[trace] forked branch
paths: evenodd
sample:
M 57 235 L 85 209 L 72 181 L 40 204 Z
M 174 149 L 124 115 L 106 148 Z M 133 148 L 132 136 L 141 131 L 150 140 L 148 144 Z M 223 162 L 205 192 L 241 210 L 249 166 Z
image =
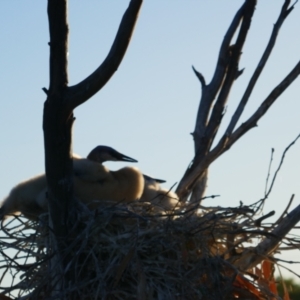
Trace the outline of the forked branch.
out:
M 142 0 L 131 0 L 131 1 L 123 17 L 114 41 L 112 46 L 107 56 L 103 62 L 92 74 L 76 85 L 69 88 L 67 99 L 68 106 L 71 111 L 78 106 L 86 101 L 99 91 L 109 80 L 118 68 L 123 58 L 129 44 L 135 25 L 142 2 Z
M 198 112 L 197 116 L 195 129 L 193 134 L 195 142 L 195 152 L 197 152 L 201 144 L 201 141 L 204 135 L 209 118 L 209 116 L 212 106 L 214 100 L 221 87 L 225 77 L 230 59 L 230 44 L 232 40 L 234 35 L 237 30 L 244 15 L 244 11 L 247 3 L 246 1 L 245 4 L 239 9 L 234 18 L 225 35 L 222 43 L 220 49 L 217 63 L 215 71 L 213 77 L 211 81 L 208 85 L 205 85 L 205 80 L 202 74 L 197 71 L 193 68 L 196 75 L 199 79 L 202 85 L 202 94 L 201 98 Z
M 266 48 L 251 78 L 243 96 L 235 112 L 232 117 L 231 121 L 226 131 L 227 136 L 231 135 L 239 119 L 242 114 L 251 94 L 260 75 L 263 69 L 266 64 L 275 44 L 279 31 L 284 21 L 293 9 L 295 4 L 289 8 L 290 0 L 286 0 L 282 7 L 281 12 L 275 24 L 270 38 Z
M 279 97 L 294 81 L 298 77 L 300 73 L 300 60 L 295 66 L 291 72 L 276 86 L 269 95 L 262 103 L 253 115 L 245 122 L 238 127 L 233 133 L 230 137 L 223 152 L 227 150 L 242 136 L 249 130 L 257 125 L 258 120 L 266 113 L 271 106 Z
M 224 134 L 215 147 L 211 149 L 212 144 L 217 133 L 223 116 L 225 107 L 230 90 L 237 76 L 241 74 L 238 64 L 243 45 L 249 28 L 256 1 L 246 0 L 242 7 L 237 13 L 225 36 L 221 48 L 215 73 L 212 81 L 209 85 L 205 85 L 205 81 L 202 74 L 194 70 L 202 85 L 202 95 L 197 118 L 195 131 L 193 132 L 196 153 L 193 161 L 186 171 L 177 188 L 176 192 L 183 201 L 195 190 L 196 197 L 200 194 L 197 190 L 197 184 L 203 180 L 210 164 L 226 151 L 242 136 L 249 130 L 255 126 L 260 118 L 267 112 L 270 107 L 298 76 L 300 72 L 300 61 L 294 68 L 273 90 L 251 117 L 234 131 L 234 129 L 248 101 L 258 79 L 270 55 L 275 44 L 278 33 L 284 21 L 293 9 L 295 5 L 290 6 L 290 0 L 285 0 L 278 18 L 275 24 L 268 43 L 260 61 L 253 74 L 242 98 Z M 229 47 L 230 41 L 240 23 L 240 29 L 235 44 Z M 212 104 L 218 91 L 218 95 L 215 105 Z M 195 201 L 194 194 L 191 199 Z

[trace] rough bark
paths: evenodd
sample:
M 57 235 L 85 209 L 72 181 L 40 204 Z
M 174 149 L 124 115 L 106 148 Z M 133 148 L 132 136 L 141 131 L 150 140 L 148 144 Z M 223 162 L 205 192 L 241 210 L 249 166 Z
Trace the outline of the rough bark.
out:
M 69 281 L 73 277 L 63 273 L 69 262 L 69 257 L 64 253 L 68 246 L 75 220 L 76 210 L 76 200 L 73 196 L 73 185 L 72 178 L 73 174 L 72 153 L 72 125 L 74 120 L 73 109 L 86 101 L 103 87 L 115 72 L 120 64 L 128 47 L 141 4 L 143 0 L 131 0 L 129 6 L 124 15 L 110 52 L 102 64 L 93 73 L 80 83 L 72 87 L 68 87 L 68 74 L 67 63 L 68 41 L 67 0 L 48 0 L 48 12 L 50 39 L 50 78 L 49 89 L 43 88 L 47 95 L 44 107 L 43 125 L 45 152 L 45 165 L 48 187 L 50 225 L 53 235 L 53 248 L 56 253 L 56 257 L 53 262 L 58 274 L 63 275 Z M 62 282 L 58 288 L 64 287 Z

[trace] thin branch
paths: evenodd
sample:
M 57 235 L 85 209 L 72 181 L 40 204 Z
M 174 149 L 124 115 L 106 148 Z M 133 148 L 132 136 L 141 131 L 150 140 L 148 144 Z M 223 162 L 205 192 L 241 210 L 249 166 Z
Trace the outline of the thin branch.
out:
M 277 99 L 289 86 L 298 76 L 300 73 L 300 60 L 290 73 L 283 79 L 281 83 L 277 85 L 252 116 L 238 128 L 234 132 L 230 138 L 226 146 L 226 149 L 223 150 L 222 153 L 229 149 L 236 141 L 248 131 L 252 128 L 256 126 L 258 121 L 268 110 L 271 106 Z M 217 149 L 219 145 L 215 147 Z
M 45 93 L 48 97 L 48 89 L 44 87 L 42 89 Z
M 286 266 L 279 264 L 277 264 L 278 266 L 285 269 L 297 277 L 300 278 L 300 275 L 294 271 L 289 268 L 286 267 Z M 289 262 L 285 262 L 290 264 L 291 264 L 295 263 L 295 262 L 291 261 L 287 261 Z M 276 260 L 278 260 L 277 258 Z M 282 261 L 284 262 L 286 261 Z M 297 261 L 296 264 L 297 263 L 298 263 Z
M 274 148 L 272 148 L 271 151 L 271 156 L 269 165 L 268 172 L 266 180 L 265 191 L 265 197 L 267 194 L 268 181 L 270 176 L 270 172 L 272 164 L 274 152 Z
M 274 252 L 279 245 L 281 241 L 287 234 L 300 220 L 300 204 L 295 209 L 290 212 L 272 232 L 270 233 L 271 235 L 263 240 L 258 246 L 251 250 L 244 252 L 241 257 L 235 264 L 240 270 L 245 271 L 254 267 L 267 257 L 270 253 Z
M 283 164 L 285 156 L 287 152 L 296 142 L 299 139 L 300 135 L 300 133 L 285 149 L 281 157 L 281 159 L 279 164 L 273 176 L 273 177 L 269 190 L 266 189 L 264 197 L 256 202 L 252 204 L 252 206 L 256 206 L 258 203 L 258 205 L 255 210 L 255 213 L 257 213 L 261 208 L 264 204 L 265 200 L 267 199 L 271 192 L 275 182 L 277 175 L 279 172 Z M 294 196 L 291 197 L 289 204 L 286 209 L 282 216 L 281 216 L 275 224 L 277 224 L 281 219 L 290 206 Z
M 275 211 L 272 211 L 267 214 L 259 218 L 254 221 L 255 226 L 261 226 L 261 222 L 270 217 L 274 215 L 275 215 Z
M 290 73 L 283 79 L 281 83 L 277 85 L 256 111 L 250 118 L 237 129 L 236 129 L 234 133 L 229 137 L 225 134 L 219 142 L 215 147 L 209 154 L 209 160 L 213 161 L 226 151 L 242 136 L 248 131 L 252 128 L 255 127 L 258 121 L 268 110 L 271 106 L 276 100 L 288 87 L 297 77 L 300 73 L 300 60 Z
M 293 194 L 290 199 L 288 204 L 283 212 L 276 222 L 273 224 L 275 225 L 280 223 L 284 217 L 285 215 L 288 211 L 294 199 L 294 196 L 296 195 Z
M 231 46 L 229 51 L 231 52 L 230 55 L 231 56 L 229 65 L 225 80 L 213 110 L 206 132 L 206 136 L 208 136 L 210 140 L 208 145 L 208 149 L 209 149 L 214 139 L 221 122 L 223 115 L 225 105 L 229 94 L 238 72 L 238 66 L 243 46 L 245 42 L 250 26 L 256 3 L 256 1 L 249 1 L 245 7 L 244 11 L 245 10 L 240 30 L 235 45 Z
M 192 66 L 192 68 L 195 74 L 199 80 L 201 84 L 203 90 L 204 87 L 205 89 L 206 84 L 204 76 L 193 67 L 195 66 Z
M 285 1 L 282 7 L 281 12 L 275 24 L 268 43 L 266 48 L 251 78 L 243 96 L 234 114 L 233 115 L 226 132 L 227 135 L 230 135 L 233 131 L 240 117 L 243 112 L 256 83 L 263 69 L 266 64 L 275 44 L 279 31 L 283 23 L 289 14 L 293 9 L 295 4 L 289 8 L 288 8 L 290 4 L 290 0 L 285 0 Z
M 296 142 L 299 138 L 300 137 L 300 133 L 294 140 L 295 141 L 292 141 L 284 151 L 282 155 L 280 163 L 274 175 L 269 189 L 265 196 L 266 199 L 269 195 L 275 182 L 277 175 L 281 168 L 281 167 L 283 164 L 285 156 L 288 151 Z
M 208 86 L 202 86 L 202 94 L 198 111 L 197 115 L 196 122 L 195 130 L 193 134 L 195 141 L 195 152 L 197 152 L 206 128 L 207 123 L 212 104 L 217 94 L 221 87 L 225 75 L 229 60 L 228 55 L 228 50 L 230 46 L 230 43 L 243 17 L 244 13 L 244 8 L 247 2 L 246 0 L 245 2 L 236 14 L 224 37 L 223 41 L 221 45 L 215 71 L 212 79 Z
M 86 101 L 99 91 L 109 80 L 118 68 L 124 56 L 130 41 L 141 5 L 143 0 L 131 0 L 131 1 L 123 17 L 114 41 L 112 46 L 107 56 L 101 65 L 88 77 L 76 85 L 69 88 L 67 98 L 69 110 L 72 110 Z
M 176 192 L 182 199 L 186 199 L 188 195 L 192 190 L 197 181 L 200 180 L 204 173 L 204 170 L 215 160 L 226 151 L 242 136 L 250 129 L 256 126 L 258 120 L 266 113 L 269 108 L 290 84 L 296 79 L 300 72 L 300 62 L 298 62 L 292 71 L 283 79 L 281 83 L 277 85 L 253 115 L 244 123 L 240 127 L 236 129 L 232 135 L 225 133 L 216 146 L 209 152 L 207 148 L 205 149 L 205 144 L 204 148 L 205 151 L 201 151 L 195 158 L 192 165 L 186 171 L 177 188 Z M 286 1 L 282 9 L 288 15 L 293 8 L 295 4 L 288 8 L 290 1 Z M 199 143 L 200 145 L 207 143 L 210 136 L 202 135 Z M 201 131 L 205 129 L 205 123 L 203 126 L 203 120 L 198 124 L 199 114 L 198 111 L 197 123 L 200 127 L 195 127 Z M 197 135 L 194 134 L 195 144 Z M 222 113 L 218 115 L 222 118 Z
M 199 172 L 199 178 L 194 177 L 190 180 L 189 187 L 186 187 L 186 178 L 189 177 L 190 173 L 194 173 L 194 169 L 197 168 L 207 154 L 215 136 L 223 115 L 227 98 L 233 83 L 237 76 L 238 72 L 238 64 L 242 48 L 249 28 L 256 3 L 256 0 L 246 0 L 235 16 L 225 36 L 221 46 L 216 69 L 211 83 L 207 86 L 202 86 L 202 95 L 197 116 L 195 130 L 193 134 L 195 145 L 195 157 L 191 166 L 186 171 L 181 181 L 178 186 L 177 191 L 182 199 L 186 197 L 201 178 L 206 175 Z M 220 88 L 221 90 L 215 105 L 208 125 L 208 119 L 212 104 Z M 230 46 L 231 41 L 238 27 L 241 26 L 235 46 Z M 206 167 L 200 167 L 203 173 L 208 164 Z

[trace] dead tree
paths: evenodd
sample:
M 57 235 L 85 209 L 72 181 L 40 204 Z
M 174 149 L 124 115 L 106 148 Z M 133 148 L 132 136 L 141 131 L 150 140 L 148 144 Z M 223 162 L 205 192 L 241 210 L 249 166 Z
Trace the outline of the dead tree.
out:
M 250 27 L 257 0 L 246 0 L 234 17 L 225 35 L 221 45 L 217 62 L 214 74 L 210 83 L 206 83 L 204 76 L 193 67 L 193 71 L 199 80 L 202 88 L 202 93 L 197 115 L 195 128 L 193 132 L 195 155 L 191 164 L 187 169 L 178 186 L 176 191 L 182 201 L 185 201 L 190 195 L 191 203 L 198 203 L 205 194 L 205 190 L 209 166 L 238 140 L 251 129 L 256 126 L 261 117 L 267 112 L 270 107 L 298 76 L 300 72 L 300 61 L 295 66 L 270 93 L 249 119 L 245 121 L 238 127 L 236 126 L 242 114 L 260 75 L 266 64 L 275 44 L 277 36 L 282 25 L 293 9 L 295 4 L 290 5 L 291 0 L 285 0 L 278 18 L 275 24 L 265 50 L 261 58 L 229 123 L 225 131 L 220 139 L 213 148 L 212 146 L 222 121 L 231 88 L 243 71 L 239 66 L 239 62 L 247 35 Z
M 264 260 L 270 264 L 276 262 L 273 255 L 285 238 L 293 248 L 299 247 L 299 241 L 286 238 L 287 234 L 300 219 L 300 206 L 287 214 L 290 203 L 277 222 L 267 227 L 262 224 L 274 211 L 256 219 L 256 205 L 227 208 L 218 207 L 204 208 L 202 214 L 198 214 L 197 205 L 191 208 L 186 200 L 190 197 L 192 204 L 197 203 L 204 194 L 208 169 L 211 163 L 226 151 L 242 136 L 252 128 L 287 87 L 296 79 L 300 72 L 300 61 L 294 68 L 270 93 L 250 118 L 236 128 L 236 126 L 275 44 L 277 35 L 284 21 L 295 6 L 285 0 L 267 46 L 260 61 L 224 134 L 213 148 L 213 143 L 223 118 L 225 106 L 234 82 L 242 73 L 239 67 L 239 61 L 256 5 L 256 0 L 246 0 L 235 16 L 222 42 L 215 72 L 211 82 L 207 84 L 203 75 L 193 68 L 203 88 L 194 132 L 195 156 L 179 184 L 177 192 L 183 204 L 182 209 L 158 216 L 151 214 L 152 205 L 134 202 L 131 209 L 113 204 L 114 212 L 103 209 L 97 214 L 89 211 L 84 221 L 80 220 L 77 209 L 80 205 L 73 196 L 72 127 L 74 120 L 73 110 L 98 92 L 108 81 L 120 64 L 128 45 L 143 0 L 131 0 L 122 20 L 114 42 L 105 60 L 92 74 L 75 86 L 68 86 L 67 52 L 68 42 L 67 0 L 48 0 L 48 9 L 50 36 L 50 83 L 48 89 L 44 88 L 47 98 L 44 105 L 43 127 L 44 131 L 46 175 L 48 184 L 49 212 L 49 226 L 42 225 L 42 231 L 38 223 L 22 222 L 20 229 L 4 229 L 9 239 L 17 235 L 16 241 L 0 243 L 0 250 L 5 258 L 5 272 L 15 268 L 14 277 L 25 271 L 24 280 L 11 287 L 4 288 L 6 294 L 13 290 L 24 290 L 27 294 L 21 299 L 120 299 L 173 299 L 174 295 L 187 299 L 194 299 L 215 293 L 214 299 L 229 298 L 225 295 L 239 295 L 239 299 L 266 299 L 265 295 L 260 296 L 272 275 L 270 270 L 267 279 L 257 292 L 242 275 L 249 275 L 252 268 Z M 12 259 L 3 251 L 11 247 L 19 251 Z M 260 238 L 260 243 L 255 247 L 244 246 L 254 238 Z M 36 259 L 34 263 L 25 265 L 23 252 L 29 257 Z M 23 234 L 28 228 L 36 231 Z M 42 247 L 46 252 L 40 255 Z M 45 219 L 41 216 L 41 224 Z
M 104 86 L 118 68 L 122 60 L 128 46 L 142 2 L 142 0 L 131 0 L 128 8 L 124 14 L 114 41 L 112 46 L 107 56 L 101 65 L 89 76 L 74 86 L 68 86 L 68 72 L 67 63 L 68 39 L 67 0 L 48 0 L 48 11 L 50 38 L 50 81 L 48 89 L 44 88 L 47 98 L 44 105 L 43 127 L 44 133 L 45 157 L 45 164 L 48 187 L 49 208 L 50 216 L 50 227 L 52 227 L 54 246 L 58 251 L 55 252 L 61 256 L 55 262 L 62 262 L 60 270 L 62 275 L 68 264 L 68 257 L 64 257 L 64 251 L 70 241 L 70 236 L 73 227 L 76 214 L 73 209 L 76 207 L 75 199 L 73 195 L 72 172 L 73 172 L 72 157 L 72 126 L 74 119 L 73 110 L 90 98 Z M 64 279 L 71 280 L 71 270 L 68 275 Z M 60 284 L 59 289 L 63 287 L 67 282 Z M 60 263 L 57 264 L 55 268 L 59 267 Z

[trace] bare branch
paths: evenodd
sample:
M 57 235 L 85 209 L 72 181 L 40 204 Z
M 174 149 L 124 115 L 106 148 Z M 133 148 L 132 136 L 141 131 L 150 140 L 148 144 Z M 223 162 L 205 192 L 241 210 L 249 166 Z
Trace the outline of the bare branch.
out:
M 49 22 L 50 44 L 50 78 L 49 91 L 55 94 L 66 87 L 68 83 L 67 63 L 68 35 L 69 30 L 67 20 L 67 0 L 48 0 L 48 16 Z
M 88 77 L 76 85 L 69 88 L 67 99 L 69 110 L 72 110 L 86 101 L 96 93 L 107 83 L 119 66 L 123 58 L 129 44 L 142 2 L 142 0 L 131 0 L 129 6 L 124 14 L 114 41 L 112 46 L 107 56 L 101 65 Z
M 197 180 L 201 180 L 202 174 L 208 166 L 206 163 L 203 163 L 203 159 L 207 154 L 214 138 L 218 127 L 222 118 L 225 104 L 231 87 L 239 72 L 238 68 L 238 64 L 242 48 L 249 28 L 256 3 L 256 0 L 246 0 L 235 16 L 223 40 L 220 50 L 216 69 L 212 80 L 210 84 L 206 86 L 202 85 L 202 95 L 197 116 L 195 130 L 193 134 L 195 145 L 195 157 L 191 166 L 186 171 L 181 181 L 178 186 L 176 191 L 181 199 L 185 198 L 192 189 L 192 185 L 196 184 Z M 208 119 L 212 104 L 220 88 L 222 88 L 215 106 L 208 126 L 207 127 Z M 230 46 L 231 41 L 241 22 L 241 28 L 237 38 L 236 45 Z M 199 178 L 196 176 L 190 176 L 191 173 L 195 174 L 195 168 L 201 170 L 198 174 Z M 198 167 L 200 163 L 202 166 Z
M 266 113 L 271 106 L 277 99 L 289 86 L 298 76 L 300 73 L 300 60 L 290 73 L 283 79 L 281 83 L 277 85 L 252 116 L 244 123 L 238 128 L 234 132 L 231 137 L 230 137 L 225 149 L 222 152 L 222 153 L 229 149 L 235 142 L 249 130 L 257 125 L 258 120 Z M 217 149 L 219 146 L 218 144 L 215 148 Z
M 270 172 L 272 164 L 274 152 L 274 148 L 272 148 L 271 151 L 271 156 L 269 165 L 268 170 L 268 172 L 266 180 L 265 191 L 265 197 L 267 194 L 268 181 L 270 176 Z
M 258 120 L 267 112 L 270 107 L 275 101 L 284 91 L 297 77 L 300 73 L 300 61 L 294 68 L 286 77 L 281 83 L 277 85 L 252 116 L 244 123 L 237 129 L 235 131 L 229 138 L 226 134 L 222 137 L 218 144 L 211 150 L 208 156 L 207 160 L 211 162 L 218 158 L 221 154 L 230 149 L 231 146 L 242 136 L 248 131 L 252 128 L 256 126 Z
M 202 86 L 202 90 L 206 85 L 206 84 L 204 76 L 193 67 L 195 66 L 192 66 L 192 68 L 195 74 L 199 80 Z
M 223 115 L 225 105 L 227 101 L 228 96 L 234 82 L 239 71 L 238 66 L 242 49 L 247 36 L 248 30 L 249 30 L 256 3 L 256 1 L 248 1 L 245 6 L 245 10 L 240 30 L 235 45 L 230 47 L 230 61 L 228 69 L 225 80 L 213 110 L 208 126 L 206 133 L 210 140 L 207 148 L 210 148 L 221 122 Z
M 235 264 L 240 270 L 245 271 L 252 268 L 258 264 L 263 260 L 278 247 L 281 241 L 288 233 L 300 220 L 300 204 L 295 209 L 290 212 L 271 233 L 271 235 L 264 239 L 258 246 L 251 250 L 244 252 L 239 260 Z
M 48 88 L 47 90 L 44 86 L 42 89 L 45 93 L 48 97 Z
M 196 122 L 195 130 L 193 134 L 195 141 L 195 152 L 200 148 L 201 140 L 204 135 L 211 107 L 216 96 L 221 87 L 225 75 L 229 60 L 228 54 L 228 50 L 230 46 L 230 43 L 243 17 L 244 12 L 244 8 L 247 2 L 246 0 L 245 2 L 236 14 L 232 22 L 225 35 L 222 43 L 220 48 L 219 55 L 215 71 L 212 79 L 209 85 L 205 86 L 205 89 L 202 85 L 202 94 L 198 111 L 197 115 Z
M 294 139 L 296 140 L 292 141 L 284 151 L 282 155 L 281 160 L 277 169 L 278 170 L 276 170 L 274 175 L 270 186 L 268 191 L 265 196 L 266 199 L 269 195 L 272 189 L 276 179 L 277 175 L 280 170 L 282 165 L 283 165 L 284 159 L 287 152 L 296 142 L 299 139 L 300 135 L 300 134 Z
M 282 213 L 280 217 L 278 219 L 274 224 L 279 224 L 282 220 L 289 209 L 294 199 L 294 196 L 296 195 L 293 194 L 290 199 L 288 204 L 285 209 Z
M 262 221 L 263 221 L 268 218 L 274 215 L 275 215 L 275 211 L 272 211 L 267 214 L 255 220 L 254 223 L 256 226 L 261 226 Z
M 267 46 L 258 65 L 255 70 L 251 78 L 243 96 L 235 112 L 232 117 L 231 121 L 226 131 L 226 134 L 229 135 L 232 133 L 241 115 L 242 114 L 251 94 L 258 79 L 271 53 L 275 44 L 279 31 L 283 23 L 289 14 L 293 9 L 294 5 L 288 9 L 291 0 L 286 0 L 283 5 L 278 19 L 275 24 L 270 38 Z
M 201 161 L 195 166 L 192 173 L 191 171 L 188 175 L 186 171 L 186 174 L 182 179 L 179 186 L 177 188 L 176 193 L 178 194 L 182 201 L 185 201 L 187 196 L 194 185 L 196 184 L 197 180 L 201 180 L 201 178 L 205 175 L 205 171 L 213 161 L 214 161 L 224 152 L 229 149 L 228 145 L 230 144 L 230 140 L 225 135 L 219 142 L 217 146 L 204 157 L 203 157 Z M 277 173 L 278 173 L 283 163 L 284 158 L 286 153 L 290 148 L 291 146 L 295 144 L 300 137 L 300 133 L 295 139 L 284 151 L 279 165 L 272 180 L 271 186 L 270 186 L 269 190 L 265 196 L 265 199 L 268 197 L 271 191 L 275 181 Z M 260 200 L 260 201 L 264 200 L 264 199 Z
M 232 133 L 231 132 L 234 128 L 243 109 L 241 106 L 246 104 L 256 82 L 266 62 L 275 43 L 277 35 L 282 24 L 286 18 L 293 9 L 295 4 L 290 7 L 290 1 L 286 0 L 283 6 L 279 17 L 275 25 L 268 44 L 263 56 L 252 77 L 243 97 L 235 115 L 225 133 L 216 146 L 209 151 L 222 119 L 227 98 L 233 82 L 241 71 L 238 68 L 238 62 L 242 46 L 251 21 L 251 10 L 254 8 L 256 1 L 246 1 L 234 18 L 239 20 L 237 23 L 233 22 L 227 33 L 236 25 L 234 32 L 235 32 L 241 19 L 242 23 L 236 45 L 227 48 L 227 52 L 231 54 L 232 61 L 227 62 L 226 69 L 223 74 L 223 81 L 219 86 L 221 89 L 208 125 L 207 122 L 213 99 L 208 97 L 209 94 L 208 89 L 211 87 L 212 83 L 207 86 L 203 89 L 201 101 L 198 112 L 195 131 L 193 134 L 195 142 L 195 150 L 196 154 L 192 164 L 187 169 L 176 190 L 177 194 L 185 201 L 198 182 L 203 176 L 205 169 L 222 154 L 226 151 L 243 135 L 249 130 L 256 125 L 257 121 L 266 113 L 269 108 L 281 94 L 296 78 L 300 72 L 300 61 L 282 82 L 274 89 L 257 110 L 250 118 Z M 225 39 L 224 40 L 220 52 L 217 68 L 218 68 L 223 47 Z

